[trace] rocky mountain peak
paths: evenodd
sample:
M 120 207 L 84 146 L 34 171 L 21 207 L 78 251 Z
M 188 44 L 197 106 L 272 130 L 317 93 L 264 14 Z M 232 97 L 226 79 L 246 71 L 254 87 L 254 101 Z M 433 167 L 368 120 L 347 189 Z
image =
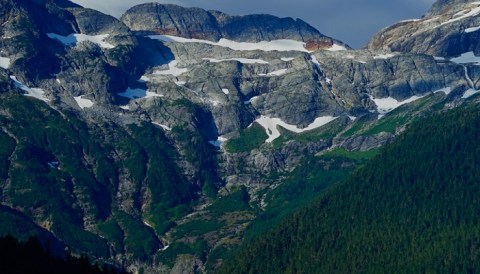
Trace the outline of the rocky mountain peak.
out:
M 437 0 L 432 6 L 425 16 L 426 17 L 431 17 L 444 14 L 455 12 L 457 12 L 463 9 L 466 4 L 471 4 L 477 2 L 474 0 Z
M 269 41 L 283 39 L 288 39 L 305 42 L 307 50 L 315 50 L 329 47 L 335 44 L 346 45 L 343 43 L 335 40 L 322 34 L 317 30 L 305 22 L 299 19 L 285 18 L 280 18 L 275 16 L 262 14 L 241 16 L 231 16 L 222 12 L 216 11 L 208 11 L 198 8 L 186 8 L 179 6 L 170 4 L 149 3 L 132 7 L 120 18 L 131 30 L 148 34 L 172 35 L 187 38 L 192 38 L 213 41 L 217 41 L 222 38 L 242 42 L 252 42 Z
M 478 52 L 478 48 L 480 35 L 480 2 L 476 1 L 457 0 L 453 1 L 440 0 L 435 3 L 431 9 L 423 18 L 419 19 L 403 21 L 384 29 L 374 36 L 367 47 L 372 50 L 385 50 L 408 53 L 406 52 L 421 53 L 444 57 L 454 57 L 470 51 Z

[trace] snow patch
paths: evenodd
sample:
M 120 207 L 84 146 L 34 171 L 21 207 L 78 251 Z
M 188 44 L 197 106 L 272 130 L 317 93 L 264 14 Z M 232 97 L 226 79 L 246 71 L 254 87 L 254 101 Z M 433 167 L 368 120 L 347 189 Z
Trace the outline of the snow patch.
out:
M 6 69 L 8 69 L 10 67 L 11 63 L 11 59 L 7 57 L 0 57 L 0 67 Z
M 184 86 L 186 83 L 186 81 L 174 81 L 174 83 L 178 86 Z
M 279 59 L 283 60 L 281 61 L 288 62 L 293 60 L 296 58 L 290 57 L 291 58 L 283 57 Z
M 378 113 L 382 114 L 386 114 L 399 107 L 402 105 L 410 103 L 419 99 L 423 98 L 425 96 L 413 96 L 403 101 L 399 101 L 394 98 L 390 97 L 377 99 L 374 99 L 373 96 L 369 95 L 370 99 L 376 104 Z
M 196 39 L 192 39 L 167 35 L 150 35 L 149 38 L 166 42 L 189 43 L 199 43 L 223 47 L 238 51 L 251 51 L 255 50 L 266 51 L 295 51 L 308 52 L 305 48 L 305 43 L 299 41 L 284 39 L 268 41 L 263 41 L 254 43 L 250 42 L 238 42 L 222 38 L 218 42 L 214 42 L 206 40 Z
M 103 41 L 109 37 L 109 34 L 104 34 L 92 36 L 93 35 L 77 34 L 78 33 L 71 34 L 67 36 L 63 36 L 58 34 L 52 33 L 47 33 L 47 36 L 52 39 L 54 39 L 69 47 L 74 46 L 79 42 L 88 41 L 98 45 L 99 46 L 103 48 L 110 49 L 115 48 L 115 46 L 110 43 Z
M 332 46 L 326 49 L 326 50 L 331 51 L 343 51 L 347 50 L 347 48 L 341 45 L 337 44 L 333 44 Z
M 328 84 L 332 84 L 332 80 L 330 78 L 326 77 L 325 79 Z
M 449 95 L 451 93 L 452 89 L 451 87 L 445 87 L 447 88 L 440 89 L 433 92 L 434 94 L 443 92 L 445 95 Z
M 374 56 L 374 59 L 388 59 L 396 56 L 396 55 L 392 53 L 387 53 L 389 54 L 382 54 Z
M 152 122 L 152 124 L 156 125 L 167 131 L 171 131 L 172 129 L 173 128 L 169 127 L 166 125 L 155 122 Z
M 311 55 L 311 59 L 314 64 L 318 66 L 320 66 L 320 64 L 317 59 L 315 55 Z
M 286 73 L 288 69 L 283 69 L 279 70 L 267 73 L 268 74 L 258 74 L 261 76 L 280 76 L 286 74 Z
M 78 105 L 81 109 L 87 108 L 91 108 L 94 104 L 94 102 L 88 99 L 81 98 L 83 97 L 83 95 L 81 96 L 74 97 L 74 98 Z
M 46 98 L 45 93 L 42 89 L 38 88 L 30 88 L 23 84 L 24 83 L 19 82 L 15 76 L 10 76 L 10 79 L 14 81 L 14 86 L 26 92 L 28 92 L 24 95 L 27 96 L 35 98 L 41 100 L 45 102 L 49 102 L 50 101 Z
M 126 110 L 130 110 L 130 106 L 129 105 L 125 105 L 123 106 L 119 106 L 121 109 Z
M 53 169 L 59 169 L 59 165 L 61 164 L 57 161 L 52 161 L 47 163 L 50 168 Z
M 480 92 L 480 90 L 470 89 L 469 89 L 466 91 L 465 92 L 461 98 L 464 99 L 466 99 Z
M 222 92 L 227 95 L 229 94 L 229 90 L 225 88 L 221 90 L 223 91 Z
M 222 148 L 224 144 L 228 139 L 222 136 L 218 136 L 217 139 L 217 140 L 208 141 L 208 143 L 218 148 Z
M 473 27 L 465 29 L 465 31 L 463 32 L 468 33 L 475 32 L 479 30 L 480 30 L 480 26 L 476 27 Z
M 261 59 L 257 59 L 241 58 L 232 58 L 224 59 L 206 58 L 202 58 L 203 60 L 207 60 L 212 63 L 217 63 L 229 61 L 235 61 L 239 62 L 243 64 L 267 64 L 269 63 Z
M 480 57 L 475 56 L 472 50 L 471 52 L 467 52 L 462 54 L 458 57 L 456 57 L 449 60 L 452 61 L 452 62 L 460 64 L 472 64 L 479 65 L 480 63 Z
M 179 61 L 174 60 L 168 64 L 169 68 L 168 70 L 164 70 L 160 71 L 158 70 L 153 73 L 155 75 L 171 75 L 176 77 L 188 71 L 188 69 L 186 68 L 177 68 L 178 62 Z
M 286 123 L 279 118 L 271 118 L 266 116 L 262 116 L 255 120 L 258 124 L 265 128 L 267 135 L 270 137 L 264 142 L 270 143 L 277 138 L 281 136 L 281 134 L 277 127 L 280 126 L 288 130 L 296 133 L 300 133 L 318 128 L 331 122 L 339 117 L 328 116 L 316 118 L 312 123 L 305 128 L 301 129 L 295 125 L 291 125 Z
M 255 96 L 253 97 L 248 100 L 243 102 L 246 106 L 247 105 L 250 104 L 256 100 L 259 96 Z
M 117 94 L 120 96 L 132 99 L 146 98 L 155 97 L 162 97 L 165 95 L 158 94 L 154 92 L 149 92 L 148 90 L 140 89 L 133 89 L 129 87 L 128 87 L 125 92 L 119 93 Z
M 351 121 L 355 121 L 357 118 L 358 117 L 352 116 L 349 115 L 348 117 Z
M 152 80 L 150 78 L 145 75 L 141 76 L 141 78 L 137 81 L 140 82 L 149 82 Z

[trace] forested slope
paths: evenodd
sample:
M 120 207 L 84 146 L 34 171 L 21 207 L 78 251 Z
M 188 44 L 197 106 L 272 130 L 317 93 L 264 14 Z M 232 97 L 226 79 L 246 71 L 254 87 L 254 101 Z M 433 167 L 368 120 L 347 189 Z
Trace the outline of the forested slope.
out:
M 250 243 L 233 259 L 225 264 L 219 273 L 472 273 L 480 271 L 480 105 L 454 110 L 417 121 L 393 144 L 342 183 L 335 186 L 308 208 L 299 212 L 272 231 L 254 242 Z

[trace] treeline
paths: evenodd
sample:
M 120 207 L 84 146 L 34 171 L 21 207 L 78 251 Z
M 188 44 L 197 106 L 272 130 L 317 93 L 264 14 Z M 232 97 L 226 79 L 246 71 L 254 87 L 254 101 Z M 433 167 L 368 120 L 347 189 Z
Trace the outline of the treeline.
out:
M 381 153 L 343 182 L 334 186 L 309 207 L 299 212 L 268 233 L 253 241 L 246 244 L 236 256 L 225 263 L 220 273 L 480 273 L 480 105 L 466 107 L 425 118 L 412 124 L 407 131 Z
M 77 258 L 68 255 L 63 258 L 54 256 L 46 249 L 44 249 L 37 239 L 33 237 L 24 242 L 20 242 L 11 236 L 7 236 L 0 239 L 0 272 L 11 274 L 38 274 L 42 273 L 57 274 L 63 274 L 67 273 L 76 274 L 109 274 L 126 273 L 107 266 L 100 267 L 96 265 L 92 265 L 87 257 L 82 257 Z

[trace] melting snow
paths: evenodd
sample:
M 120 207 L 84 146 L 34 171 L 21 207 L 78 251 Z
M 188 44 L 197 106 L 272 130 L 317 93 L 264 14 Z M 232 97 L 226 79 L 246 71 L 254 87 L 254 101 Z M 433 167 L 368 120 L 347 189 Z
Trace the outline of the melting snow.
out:
M 375 56 L 374 55 L 374 59 L 387 59 L 397 56 L 394 54 L 391 53 L 387 54 L 382 54 Z
M 267 73 L 268 74 L 258 74 L 261 76 L 280 76 L 286 74 L 286 73 L 288 69 L 283 69 L 279 70 Z
M 50 101 L 46 98 L 45 93 L 42 89 L 38 88 L 30 88 L 24 85 L 23 83 L 19 82 L 15 76 L 10 76 L 10 79 L 14 81 L 14 86 L 26 92 L 25 96 L 33 97 L 40 100 L 46 102 Z
M 207 60 L 210 62 L 214 63 L 218 63 L 228 61 L 237 61 L 243 64 L 267 64 L 269 63 L 261 59 L 257 59 L 241 58 L 234 58 L 224 59 L 206 58 L 202 58 L 203 60 Z
M 391 97 L 376 99 L 373 98 L 373 96 L 369 95 L 370 99 L 374 101 L 374 102 L 377 106 L 377 110 L 379 114 L 384 114 L 388 113 L 402 105 L 412 102 L 419 99 L 423 98 L 425 96 L 413 96 L 405 100 L 400 102 L 397 100 Z
M 220 136 L 218 136 L 217 140 L 209 141 L 210 144 L 218 148 L 221 148 L 223 145 L 228 139 L 224 137 Z
M 6 69 L 8 69 L 10 66 L 11 62 L 10 58 L 4 57 L 0 57 L 0 67 Z
M 227 95 L 229 94 L 229 90 L 225 88 L 221 90 L 223 91 L 222 92 Z
M 103 41 L 109 37 L 109 34 L 96 35 L 94 36 L 74 33 L 67 36 L 63 36 L 58 34 L 52 33 L 46 33 L 49 38 L 57 40 L 66 46 L 73 46 L 80 42 L 87 41 L 94 43 L 103 48 L 110 49 L 115 48 L 115 46 L 110 43 Z
M 279 130 L 278 130 L 277 126 L 280 126 L 288 130 L 296 133 L 300 133 L 318 128 L 331 122 L 339 117 L 328 116 L 316 118 L 312 123 L 305 128 L 301 129 L 295 125 L 291 125 L 286 123 L 279 118 L 271 118 L 266 116 L 262 116 L 255 121 L 259 124 L 265 129 L 267 134 L 270 137 L 264 142 L 270 143 L 281 135 Z
M 159 123 L 153 122 L 151 123 L 154 124 L 158 126 L 167 131 L 171 131 L 173 129 L 165 125 Z
M 192 43 L 200 43 L 212 45 L 229 48 L 233 50 L 240 51 L 250 51 L 254 50 L 269 51 L 297 51 L 308 52 L 305 48 L 305 43 L 298 41 L 285 39 L 268 41 L 263 41 L 255 43 L 249 42 L 238 42 L 222 38 L 218 42 L 214 42 L 206 40 L 196 39 L 191 39 L 173 36 L 165 35 L 152 35 L 148 38 L 159 40 L 165 42 Z
M 94 102 L 88 99 L 81 98 L 84 96 L 82 95 L 83 96 L 74 97 L 74 98 L 78 105 L 81 109 L 88 108 L 92 107 L 94 104 Z
M 281 60 L 285 62 L 288 62 L 293 60 L 296 58 L 290 57 L 292 58 L 282 57 Z
M 474 63 L 475 65 L 479 65 L 480 63 L 480 57 L 475 56 L 473 52 L 473 51 L 469 52 L 468 52 L 461 54 L 461 56 L 454 58 L 453 57 L 450 61 L 460 64 Z
M 155 93 L 156 92 L 149 92 L 148 90 L 140 89 L 133 89 L 129 87 L 125 92 L 119 93 L 117 94 L 120 96 L 132 99 L 144 98 L 155 97 L 163 97 L 163 95 Z
M 347 48 L 341 45 L 335 44 L 332 45 L 332 46 L 326 49 L 326 50 L 331 51 L 343 51 L 347 50 Z
M 480 26 L 478 27 L 473 27 L 465 29 L 465 33 L 469 33 L 478 31 L 479 29 L 480 31 Z
M 169 68 L 168 70 L 164 70 L 160 71 L 158 70 L 153 72 L 155 73 L 152 74 L 159 75 L 171 75 L 176 77 L 188 71 L 188 69 L 186 68 L 177 68 L 178 62 L 179 61 L 173 60 L 168 64 Z

